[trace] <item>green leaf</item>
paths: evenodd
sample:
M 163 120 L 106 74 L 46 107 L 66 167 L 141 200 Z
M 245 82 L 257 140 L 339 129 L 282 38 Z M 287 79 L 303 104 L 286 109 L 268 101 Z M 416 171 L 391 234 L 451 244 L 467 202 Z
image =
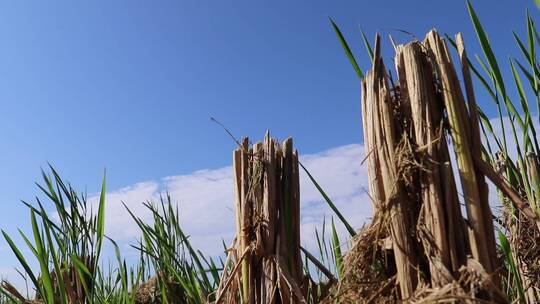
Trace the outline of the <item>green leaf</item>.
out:
M 104 174 L 102 182 L 102 187 L 100 195 L 98 211 L 97 226 L 97 236 L 98 250 L 99 250 L 103 240 L 104 235 L 105 215 L 105 206 L 106 184 L 106 174 Z
M 530 110 L 529 112 L 527 97 L 524 89 L 519 75 L 512 60 L 510 60 L 510 64 L 515 83 L 520 99 L 521 103 L 525 116 L 525 122 L 522 128 L 524 143 L 524 148 L 525 152 L 529 152 L 529 148 L 532 148 L 530 139 L 529 134 L 529 126 L 532 125 L 530 119 Z
M 503 80 L 502 75 L 489 41 L 487 35 L 482 26 L 478 17 L 471 4 L 469 0 L 467 0 L 467 5 L 470 16 L 478 38 L 484 53 L 492 70 L 497 83 L 503 97 L 507 95 L 503 84 Z
M 32 228 L 36 245 L 36 249 L 38 254 L 36 257 L 40 265 L 41 273 L 41 277 L 45 294 L 44 296 L 47 304 L 54 304 L 54 291 L 48 267 L 48 260 L 49 256 L 48 252 L 45 248 L 42 239 L 38 226 L 35 214 L 32 210 L 31 212 L 31 220 Z
M 372 47 L 362 29 L 361 32 L 361 33 L 364 44 L 370 58 L 373 63 L 374 60 L 374 53 Z
M 333 252 L 335 260 L 335 264 L 338 275 L 341 280 L 343 277 L 343 259 L 339 240 L 333 218 L 332 219 L 332 242 Z
M 512 273 L 514 279 L 514 283 L 516 286 L 518 291 L 518 295 L 521 303 L 526 303 L 524 291 L 522 281 L 521 283 L 521 278 L 512 253 L 511 247 L 505 235 L 500 231 L 498 231 L 498 236 L 501 248 L 504 255 L 504 260 L 508 268 L 510 273 Z
M 360 79 L 361 79 L 365 78 L 350 48 L 349 47 L 347 42 L 339 28 L 334 21 L 330 18 L 329 19 L 334 30 L 350 62 L 357 74 Z
M 21 265 L 30 278 L 35 287 L 39 290 L 39 286 L 38 281 L 36 277 L 31 269 L 28 264 L 24 256 L 7 233 L 3 230 L 2 229 L 2 233 L 5 239 L 18 260 Z
M 299 163 L 302 168 L 306 173 L 312 182 L 321 194 L 329 206 L 344 225 L 348 231 L 351 236 L 355 236 L 356 234 L 355 230 L 352 227 L 347 221 L 335 205 L 315 179 L 303 164 L 299 162 Z
M 52 238 L 50 229 L 49 220 L 43 207 L 41 205 L 41 211 L 43 222 L 43 228 L 44 226 L 46 240 L 50 251 L 51 257 L 56 275 L 56 286 L 58 286 L 60 292 L 60 296 L 64 303 L 68 303 L 68 300 L 62 273 L 60 266 L 60 262 L 57 255 L 53 242 L 53 238 Z

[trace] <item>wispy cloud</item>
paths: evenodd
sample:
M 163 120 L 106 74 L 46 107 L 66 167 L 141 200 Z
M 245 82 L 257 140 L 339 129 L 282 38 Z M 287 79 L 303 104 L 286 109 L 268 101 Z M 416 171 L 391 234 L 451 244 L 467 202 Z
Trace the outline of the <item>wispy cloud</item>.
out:
M 217 169 L 196 171 L 190 174 L 166 177 L 158 181 L 146 181 L 107 193 L 106 200 L 106 233 L 115 240 L 122 242 L 134 242 L 140 233 L 136 225 L 124 208 L 123 201 L 133 213 L 144 220 L 150 220 L 150 215 L 142 203 L 146 201 L 158 201 L 160 196 L 168 192 L 179 208 L 181 225 L 190 236 L 194 245 L 209 255 L 219 255 L 222 251 L 222 239 L 228 243 L 232 240 L 235 231 L 233 182 L 231 166 Z M 361 165 L 363 146 L 356 144 L 331 149 L 320 153 L 302 156 L 301 160 L 314 176 L 332 199 L 339 209 L 346 210 L 345 216 L 350 223 L 357 228 L 361 227 L 371 214 L 371 203 L 366 193 L 367 177 L 365 170 Z M 315 247 L 314 229 L 321 226 L 324 218 L 329 219 L 333 214 L 324 201 L 322 197 L 303 172 L 301 178 L 301 224 L 303 244 L 310 249 Z M 345 233 L 345 229 L 338 224 L 340 233 Z
M 222 239 L 229 245 L 235 232 L 234 198 L 232 172 L 232 166 L 215 169 L 209 169 L 197 171 L 190 174 L 171 176 L 158 180 L 144 181 L 106 193 L 106 234 L 119 244 L 125 257 L 129 259 L 138 257 L 136 251 L 128 245 L 136 243 L 141 234 L 139 229 L 125 208 L 124 204 L 138 217 L 147 222 L 151 220 L 151 215 L 143 203 L 148 201 L 159 202 L 161 195 L 170 194 L 174 203 L 179 206 L 181 226 L 189 236 L 193 245 L 209 256 L 217 256 L 223 253 Z M 353 144 L 335 148 L 318 153 L 301 156 L 301 160 L 339 209 L 345 211 L 344 215 L 352 226 L 359 229 L 371 215 L 371 203 L 367 194 L 367 171 L 361 164 L 363 156 L 363 145 Z M 301 235 L 303 245 L 311 251 L 316 252 L 315 228 L 321 228 L 324 219 L 328 220 L 334 215 L 308 177 L 302 172 L 301 177 Z M 16 286 L 24 286 L 14 271 L 7 271 L 10 265 L 0 264 L 0 273 L 14 282 Z M 338 231 L 343 237 L 348 233 L 340 223 L 336 222 Z M 98 195 L 89 198 L 90 203 L 97 205 Z M 110 252 L 111 247 L 106 245 Z
M 106 196 L 106 233 L 121 245 L 124 255 L 129 256 L 136 252 L 127 245 L 134 244 L 140 235 L 140 231 L 124 207 L 122 201 L 137 217 L 149 222 L 152 217 L 142 202 L 150 201 L 159 202 L 160 196 L 168 192 L 179 208 L 181 225 L 190 236 L 194 245 L 208 255 L 215 256 L 222 254 L 222 240 L 229 244 L 235 233 L 233 182 L 231 166 L 222 168 L 201 170 L 190 174 L 171 176 L 160 179 L 142 182 L 108 192 Z M 351 144 L 308 155 L 301 155 L 301 160 L 338 207 L 356 230 L 364 225 L 372 215 L 371 204 L 367 191 L 368 183 L 366 167 L 361 165 L 365 149 L 359 144 Z M 316 252 L 315 228 L 320 228 L 324 219 L 329 220 L 334 214 L 326 204 L 318 191 L 302 171 L 301 176 L 301 235 L 303 245 L 310 250 Z M 11 279 L 15 272 L 10 270 L 9 265 L 0 265 L 0 273 Z M 494 118 L 491 122 L 498 137 L 502 133 L 500 121 Z M 343 226 L 337 221 L 338 232 L 344 237 L 348 234 Z M 497 206 L 497 195 L 492 187 L 490 201 Z M 510 154 L 515 155 L 515 143 L 509 138 Z M 509 121 L 505 117 L 503 123 L 508 127 Z M 89 200 L 97 203 L 97 196 Z M 535 127 L 540 128 L 535 117 Z M 523 140 L 519 134 L 518 142 Z

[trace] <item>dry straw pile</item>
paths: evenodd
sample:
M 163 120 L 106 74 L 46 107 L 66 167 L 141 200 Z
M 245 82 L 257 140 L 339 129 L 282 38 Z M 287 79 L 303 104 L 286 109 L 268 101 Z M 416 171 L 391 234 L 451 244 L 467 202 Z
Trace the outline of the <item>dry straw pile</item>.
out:
M 236 200 L 237 235 L 235 245 L 230 251 L 227 261 L 235 261 L 232 268 L 223 271 L 220 287 L 217 292 L 217 303 L 236 303 L 239 293 L 242 303 L 305 303 L 308 282 L 304 275 L 300 247 L 300 202 L 298 153 L 293 147 L 293 142 L 290 137 L 280 145 L 267 133 L 263 142 L 257 142 L 250 148 L 246 137 L 233 154 Z
M 372 68 L 362 81 L 362 109 L 364 136 L 369 179 L 369 191 L 375 211 L 373 222 L 356 237 L 353 248 L 346 256 L 344 279 L 335 288 L 328 302 L 393 302 L 403 300 L 412 302 L 459 301 L 480 301 L 507 302 L 506 296 L 500 288 L 501 268 L 494 233 L 493 215 L 488 200 L 487 176 L 533 223 L 539 224 L 536 214 L 481 156 L 482 145 L 472 84 L 466 55 L 461 35 L 455 36 L 465 91 L 463 92 L 446 41 L 434 30 L 429 32 L 423 42 L 417 41 L 395 47 L 395 67 L 398 78 L 395 82 L 389 75 L 381 57 L 380 39 L 377 35 Z M 466 214 L 462 214 L 456 182 L 459 178 Z M 454 159 L 459 173 L 455 177 L 451 163 Z M 453 149 L 455 158 L 449 154 Z

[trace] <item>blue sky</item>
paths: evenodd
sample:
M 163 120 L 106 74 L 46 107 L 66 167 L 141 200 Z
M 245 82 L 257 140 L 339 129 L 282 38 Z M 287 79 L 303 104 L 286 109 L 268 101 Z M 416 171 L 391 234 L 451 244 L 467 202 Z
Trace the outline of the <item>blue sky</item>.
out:
M 406 42 L 409 38 L 393 29 L 403 29 L 421 37 L 433 26 L 446 33 L 463 32 L 471 54 L 480 51 L 463 1 L 138 1 L 13 1 L 0 3 L 0 195 L 1 199 L 0 226 L 13 234 L 17 227 L 27 228 L 28 214 L 19 199 L 31 200 L 38 192 L 33 182 L 39 180 L 40 168 L 50 162 L 79 189 L 94 193 L 98 191 L 103 170 L 107 169 L 109 189 L 113 190 L 147 181 L 159 181 L 168 176 L 186 176 L 203 168 L 218 169 L 230 165 L 234 143 L 209 117 L 216 117 L 236 135 L 260 138 L 266 128 L 281 139 L 292 134 L 301 153 L 312 155 L 338 147 L 361 143 L 359 83 L 328 22 L 329 15 L 336 20 L 353 47 L 364 70 L 369 66 L 358 31 L 360 25 L 370 38 L 378 31 L 385 35 L 392 34 L 398 42 Z M 478 1 L 472 1 L 489 35 L 501 63 L 505 68 L 508 55 L 519 56 L 512 39 L 511 28 L 523 34 L 525 9 L 529 8 L 535 18 L 539 14 L 532 1 Z M 0 261 L 10 256 L 2 239 L 0 243 Z

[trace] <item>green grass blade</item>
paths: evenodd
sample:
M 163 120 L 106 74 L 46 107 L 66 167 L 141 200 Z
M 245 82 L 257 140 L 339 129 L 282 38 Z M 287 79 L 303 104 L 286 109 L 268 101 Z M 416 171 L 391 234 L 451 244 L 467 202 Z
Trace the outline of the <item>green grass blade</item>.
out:
M 497 83 L 503 97 L 506 96 L 506 91 L 503 82 L 502 74 L 492 49 L 486 33 L 483 28 L 478 17 L 471 4 L 469 0 L 467 0 L 467 5 L 469 13 L 479 41 L 482 49 L 485 55 L 492 70 Z
M 337 233 L 333 218 L 332 219 L 331 223 L 332 225 L 332 239 L 333 255 L 334 253 L 336 271 L 338 275 L 338 276 L 341 280 L 343 277 L 343 259 L 340 244 L 339 238 Z
M 31 221 L 34 238 L 36 245 L 36 249 L 38 254 L 36 257 L 40 265 L 41 273 L 41 278 L 43 285 L 43 289 L 45 293 L 44 298 L 46 299 L 46 303 L 50 304 L 54 304 L 54 290 L 48 267 L 49 255 L 47 250 L 45 249 L 39 229 L 36 218 L 35 213 L 31 210 Z
M 102 182 L 102 186 L 99 201 L 98 213 L 97 224 L 97 247 L 98 253 L 101 248 L 102 241 L 103 241 L 105 225 L 105 206 L 106 184 L 106 174 L 104 174 Z
M 529 60 L 531 65 L 531 69 L 534 70 L 536 66 L 536 44 L 534 40 L 534 35 L 536 31 L 533 21 L 528 11 L 527 12 L 527 28 L 529 52 Z M 540 112 L 540 96 L 538 93 L 538 78 L 536 73 L 534 73 L 534 90 L 536 98 L 537 108 Z
M 371 62 L 375 61 L 374 60 L 374 53 L 371 45 L 364 32 L 361 29 L 361 33 L 364 44 L 370 58 Z
M 61 262 L 59 260 L 53 243 L 53 239 L 51 235 L 49 220 L 43 207 L 41 207 L 42 218 L 43 225 L 45 232 L 45 238 L 47 242 L 53 264 L 54 270 L 56 274 L 55 281 L 55 285 L 57 286 L 60 293 L 60 298 L 62 299 L 62 303 L 68 303 L 67 295 L 63 278 L 63 272 L 60 266 Z
M 103 176 L 101 190 L 99 199 L 98 208 L 97 218 L 95 223 L 96 227 L 96 264 L 99 259 L 100 254 L 105 233 L 105 207 L 106 201 L 105 203 L 106 193 L 106 171 Z
M 510 244 L 507 239 L 505 235 L 500 231 L 498 231 L 498 236 L 501 248 L 504 255 L 504 260 L 508 267 L 514 278 L 514 283 L 518 293 L 519 299 L 521 303 L 526 303 L 525 298 L 524 290 L 519 271 L 515 263 Z
M 34 285 L 38 290 L 39 292 L 39 286 L 38 281 L 36 277 L 31 269 L 24 256 L 17 246 L 15 244 L 8 234 L 3 230 L 2 229 L 2 233 L 5 239 L 21 265 L 30 278 L 30 279 Z
M 304 171 L 305 171 L 309 178 L 323 197 L 329 206 L 340 220 L 346 228 L 351 236 L 355 236 L 356 234 L 355 230 L 352 227 L 347 221 L 336 206 L 335 205 L 315 179 L 303 164 L 299 162 L 300 165 Z
M 357 74 L 360 79 L 361 79 L 365 78 L 352 52 L 348 44 L 341 31 L 335 22 L 330 18 L 329 19 L 334 30 L 350 62 Z

